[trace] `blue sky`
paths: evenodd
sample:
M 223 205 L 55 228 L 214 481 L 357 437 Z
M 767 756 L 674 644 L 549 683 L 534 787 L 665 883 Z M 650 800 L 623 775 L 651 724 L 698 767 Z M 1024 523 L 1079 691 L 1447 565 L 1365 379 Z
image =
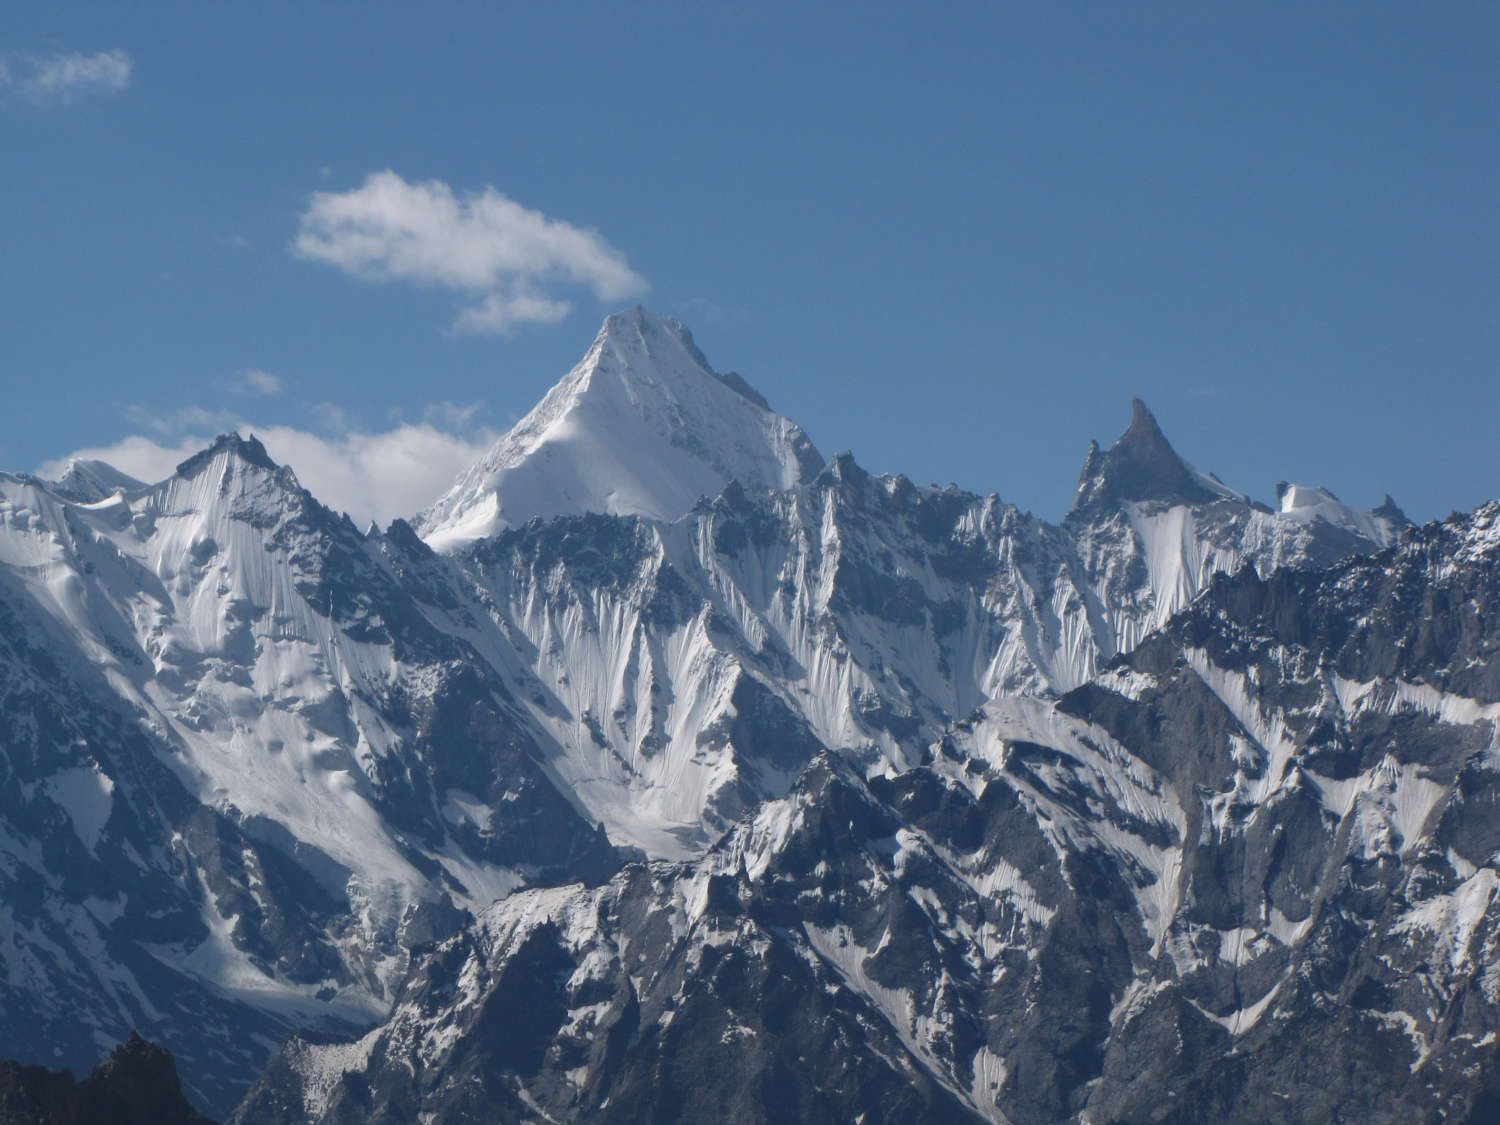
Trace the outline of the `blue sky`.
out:
M 1494 443 L 1500 328 L 1499 9 L 1485 5 L 1082 5 L 804 6 L 399 4 L 22 3 L 0 13 L 0 379 L 6 405 L 0 467 L 29 471 L 79 449 L 110 449 L 123 468 L 156 463 L 227 424 L 252 424 L 324 499 L 384 519 L 433 499 L 456 467 L 524 411 L 584 352 L 605 313 L 636 302 L 686 320 L 716 367 L 739 370 L 828 454 L 847 447 L 869 468 L 989 492 L 1055 519 L 1067 509 L 1089 437 L 1109 441 L 1128 423 L 1130 395 L 1146 398 L 1181 453 L 1236 486 L 1269 501 L 1278 478 L 1323 485 L 1366 507 L 1389 489 L 1414 517 L 1429 518 L 1500 495 Z

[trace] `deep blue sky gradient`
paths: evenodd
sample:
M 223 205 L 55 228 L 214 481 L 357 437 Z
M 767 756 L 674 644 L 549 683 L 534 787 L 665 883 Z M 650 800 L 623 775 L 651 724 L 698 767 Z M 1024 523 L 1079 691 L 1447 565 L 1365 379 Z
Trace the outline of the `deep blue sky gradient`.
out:
M 490 185 L 527 206 L 601 233 L 653 287 L 645 306 L 685 318 L 716 367 L 739 370 L 828 454 L 849 447 L 868 468 L 990 492 L 1055 519 L 1067 509 L 1089 437 L 1109 441 L 1128 423 L 1130 395 L 1144 397 L 1181 453 L 1236 486 L 1269 501 L 1277 478 L 1322 485 L 1366 507 L 1389 489 L 1414 517 L 1429 518 L 1500 495 L 1495 356 L 1500 353 L 1500 62 L 1500 7 L 1465 4 L 1048 5 L 744 6 L 653 5 L 21 3 L 0 13 L 0 49 L 20 51 L 125 49 L 135 63 L 127 91 L 65 106 L 0 99 L 0 390 L 0 468 L 20 469 L 142 429 L 130 410 L 222 405 L 224 378 L 249 366 L 274 372 L 290 389 L 262 414 L 312 428 L 308 403 L 335 403 L 360 427 L 380 429 L 438 399 L 482 403 L 495 428 L 522 413 L 583 353 L 608 307 L 579 292 L 569 319 L 504 338 L 451 335 L 458 300 L 443 290 L 363 283 L 288 252 L 310 192 L 351 189 L 379 169 L 472 191 Z

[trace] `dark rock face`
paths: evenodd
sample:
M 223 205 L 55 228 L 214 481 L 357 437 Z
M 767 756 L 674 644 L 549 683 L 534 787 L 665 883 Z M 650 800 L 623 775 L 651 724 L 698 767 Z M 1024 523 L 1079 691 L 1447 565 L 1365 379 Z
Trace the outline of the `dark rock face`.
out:
M 1171 446 L 1150 411 L 1140 399 L 1133 399 L 1131 423 L 1111 449 L 1102 452 L 1097 445 L 1092 446 L 1082 471 L 1073 516 L 1125 501 L 1148 501 L 1193 504 L 1212 503 L 1223 498 L 1229 489 L 1214 489 L 1182 460 Z
M 476 928 L 437 949 L 408 983 L 393 1022 L 361 1042 L 357 1052 L 294 1040 L 250 1093 L 236 1121 L 405 1121 L 427 1112 L 444 1121 L 520 1121 L 536 1114 L 603 1122 L 904 1120 L 922 1122 L 978 1120 L 962 1098 L 908 1054 L 899 1031 L 842 984 L 838 972 L 816 954 L 794 901 L 805 872 L 789 874 L 772 899 L 746 872 L 739 836 L 698 868 L 633 864 L 603 888 L 554 891 L 499 903 Z M 859 831 L 885 833 L 895 821 L 855 777 L 822 758 L 799 784 L 798 803 L 832 821 L 849 817 Z M 829 855 L 854 878 L 880 862 L 848 846 Z M 818 847 L 832 824 L 808 825 L 809 847 Z M 841 875 L 822 874 L 831 894 Z
M 0 1125 L 213 1125 L 184 1099 L 171 1054 L 133 1034 L 82 1082 L 76 1082 L 70 1072 L 23 1065 L 12 1061 L 0 1062 Z

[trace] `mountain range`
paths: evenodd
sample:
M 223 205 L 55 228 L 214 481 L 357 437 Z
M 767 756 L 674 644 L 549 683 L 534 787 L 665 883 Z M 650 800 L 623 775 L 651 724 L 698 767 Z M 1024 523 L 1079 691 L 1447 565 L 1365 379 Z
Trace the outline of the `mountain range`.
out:
M 1391 502 L 1360 512 L 1312 485 L 1279 484 L 1271 507 L 1183 461 L 1139 400 L 1117 442 L 1088 450 L 1072 510 L 1054 524 L 991 497 L 868 473 L 846 452 L 827 459 L 739 375 L 714 372 L 681 323 L 636 309 L 609 317 L 582 362 L 427 511 L 366 532 L 322 505 L 252 436 L 226 435 L 154 484 L 96 462 L 73 463 L 59 481 L 0 473 L 0 1056 L 86 1070 L 134 1028 L 171 1049 L 194 1104 L 235 1122 L 474 1121 L 1483 1121 L 1500 1108 L 1497 761 L 1500 504 L 1417 528 Z

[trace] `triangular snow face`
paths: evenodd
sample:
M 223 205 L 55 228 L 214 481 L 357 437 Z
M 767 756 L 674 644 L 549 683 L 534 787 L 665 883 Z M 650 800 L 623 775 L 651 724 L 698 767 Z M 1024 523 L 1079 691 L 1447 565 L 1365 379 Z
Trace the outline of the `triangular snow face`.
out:
M 1189 504 L 1206 503 L 1225 498 L 1245 499 L 1216 479 L 1195 469 L 1174 451 L 1147 406 L 1138 398 L 1132 400 L 1132 419 L 1128 428 L 1106 453 L 1092 444 L 1081 474 L 1072 513 L 1094 510 L 1124 501 L 1158 501 Z
M 638 308 L 608 317 L 585 358 L 433 506 L 418 519 L 418 532 L 436 549 L 453 549 L 533 518 L 594 512 L 674 520 L 688 512 L 702 495 L 716 495 L 732 479 L 751 489 L 791 487 L 817 474 L 824 462 L 800 427 L 773 412 L 738 376 L 715 374 L 680 321 L 652 315 Z

